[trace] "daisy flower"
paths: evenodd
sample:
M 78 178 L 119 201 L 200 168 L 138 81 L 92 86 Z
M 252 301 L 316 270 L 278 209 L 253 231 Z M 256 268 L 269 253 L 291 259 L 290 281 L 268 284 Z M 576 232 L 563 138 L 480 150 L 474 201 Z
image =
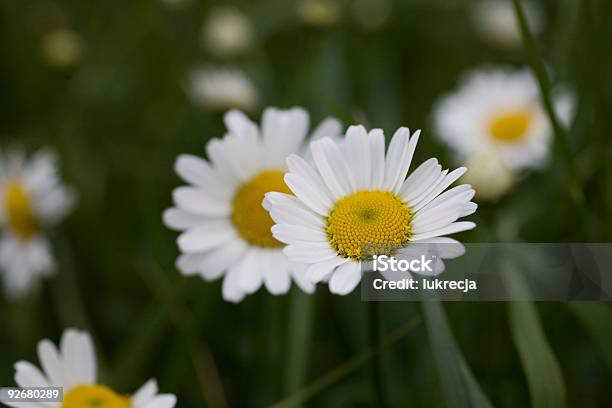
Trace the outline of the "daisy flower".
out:
M 163 217 L 166 225 L 183 232 L 178 238 L 178 246 L 183 254 L 177 260 L 177 268 L 185 275 L 198 274 L 209 281 L 224 276 L 222 295 L 227 300 L 236 302 L 264 285 L 271 294 L 283 294 L 289 290 L 291 277 L 304 292 L 312 293 L 315 285 L 305 280 L 305 266 L 290 262 L 282 252 L 283 244 L 274 238 L 270 231 L 273 221 L 262 206 L 264 194 L 271 191 L 290 192 L 282 178 L 286 170 L 285 157 L 302 149 L 309 128 L 309 115 L 301 107 L 285 110 L 266 108 L 262 117 L 261 128 L 239 111 L 230 111 L 224 117 L 228 132 L 222 139 L 213 139 L 206 144 L 209 161 L 190 155 L 180 155 L 174 167 L 179 176 L 190 185 L 174 189 L 173 197 L 176 207 L 166 210 Z M 337 120 L 329 118 L 322 122 L 312 133 L 312 138 L 338 137 L 342 127 Z
M 475 191 L 468 185 L 461 185 L 443 192 L 466 171 L 463 167 L 450 172 L 443 170 L 435 158 L 427 160 L 406 178 L 419 136 L 419 130 L 411 136 L 408 129 L 400 128 L 393 137 L 385 155 L 385 140 L 382 130 L 374 129 L 368 133 L 363 126 L 352 126 L 347 131 L 345 140 L 340 144 L 326 138 L 310 143 L 314 166 L 294 153 L 286 159 L 289 170 L 284 179 L 293 195 L 276 192 L 266 194 L 265 204 L 276 224 L 272 227 L 273 237 L 287 245 L 284 251 L 292 261 L 308 264 L 307 278 L 314 282 L 328 281 L 330 292 L 343 295 L 350 293 L 361 280 L 361 264 L 372 255 L 388 254 L 392 248 L 406 248 L 412 243 L 459 243 L 446 235 L 475 228 L 473 222 L 457 222 L 458 218 L 472 214 L 477 206 L 470 201 Z M 365 246 L 384 249 L 374 254 L 364 250 Z
M 97 365 L 95 351 L 91 337 L 88 333 L 72 329 L 64 330 L 58 349 L 48 338 L 38 343 L 37 351 L 42 370 L 27 361 L 20 361 L 15 364 L 15 382 L 20 388 L 33 387 L 63 387 L 63 402 L 27 403 L 4 403 L 13 407 L 34 408 L 38 407 L 77 408 L 95 407 L 102 408 L 173 408 L 176 403 L 176 396 L 169 394 L 158 394 L 156 381 L 152 379 L 147 382 L 132 396 L 122 395 L 97 381 Z
M 205 23 L 202 32 L 202 42 L 207 49 L 216 56 L 223 57 L 235 56 L 244 52 L 252 46 L 256 37 L 255 30 L 251 21 L 244 13 L 237 9 L 232 7 L 221 7 L 212 11 Z
M 210 110 L 223 111 L 228 109 L 235 108 L 246 110 L 252 110 L 258 103 L 258 91 L 247 75 L 235 68 L 219 68 L 207 67 L 196 69 L 189 74 L 187 85 L 187 93 L 194 104 L 204 109 Z
M 479 0 L 472 3 L 470 11 L 474 27 L 483 39 L 496 46 L 507 48 L 514 48 L 522 45 L 522 39 L 519 24 L 517 19 L 512 1 L 502 0 Z M 532 1 L 527 1 L 523 0 L 522 2 L 528 24 L 531 32 L 537 35 L 542 32 L 544 24 L 544 19 L 541 11 L 537 4 Z
M 540 100 L 539 91 L 536 80 L 528 70 L 476 70 L 467 74 L 456 91 L 444 97 L 437 103 L 434 113 L 434 124 L 439 137 L 454 150 L 459 160 L 464 163 L 477 155 L 487 152 L 497 154 L 506 166 L 511 170 L 542 167 L 545 163 L 550 149 L 553 130 Z M 567 97 L 560 97 L 555 100 L 561 121 L 567 123 L 570 118 L 570 111 L 567 107 Z
M 50 275 L 54 269 L 54 262 L 49 242 L 43 232 L 45 228 L 55 225 L 65 217 L 73 206 L 75 195 L 72 190 L 65 186 L 60 180 L 54 155 L 48 151 L 39 151 L 29 161 L 19 152 L 14 151 L 4 154 L 0 151 L 0 225 L 2 233 L 0 237 L 0 266 L 7 295 L 16 298 L 28 290 L 40 277 Z

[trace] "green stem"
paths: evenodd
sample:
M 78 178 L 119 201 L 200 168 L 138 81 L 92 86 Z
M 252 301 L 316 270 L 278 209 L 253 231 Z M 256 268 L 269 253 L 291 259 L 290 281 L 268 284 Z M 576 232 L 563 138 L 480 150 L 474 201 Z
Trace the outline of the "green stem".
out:
M 573 201 L 576 206 L 581 206 L 584 201 L 584 196 L 577 175 L 574 164 L 573 153 L 568 140 L 565 128 L 561 124 L 556 113 L 551 94 L 551 84 L 544 65 L 538 53 L 534 37 L 530 31 L 524 11 L 520 0 L 513 0 L 515 11 L 519 24 L 525 50 L 531 67 L 537 79 L 539 86 L 542 100 L 547 114 L 554 131 L 555 137 L 554 139 L 556 148 L 564 160 L 570 184 L 570 195 Z
M 297 288 L 294 288 L 291 295 L 291 303 L 289 315 L 289 328 L 288 339 L 286 375 L 285 393 L 290 394 L 298 390 L 304 383 L 306 377 L 308 365 L 315 299 L 314 295 L 310 295 L 303 292 Z
M 387 336 L 379 343 L 371 347 L 320 377 L 302 389 L 282 400 L 272 405 L 272 408 L 277 408 L 294 407 L 299 404 L 306 402 L 310 399 L 342 379 L 382 352 L 396 343 L 422 322 L 421 316 L 415 316 L 405 324 L 394 331 Z
M 380 353 L 373 356 L 371 363 L 371 375 L 372 383 L 376 404 L 379 407 L 383 408 L 387 406 L 386 395 L 384 387 L 383 372 L 383 364 Z M 367 303 L 368 315 L 369 343 L 371 348 L 374 348 L 380 341 L 380 309 L 379 302 L 372 301 Z

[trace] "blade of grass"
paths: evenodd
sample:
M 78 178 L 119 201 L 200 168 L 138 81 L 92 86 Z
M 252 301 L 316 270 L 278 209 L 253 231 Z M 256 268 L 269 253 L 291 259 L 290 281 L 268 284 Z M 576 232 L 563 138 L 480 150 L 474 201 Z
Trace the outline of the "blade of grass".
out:
M 549 407 L 562 408 L 567 406 L 565 385 L 560 366 L 546 338 L 535 303 L 527 301 L 517 301 L 508 303 L 508 309 L 511 333 L 527 378 L 532 408 L 545 408 Z M 528 298 L 529 291 L 517 267 L 512 264 L 503 265 L 502 274 L 507 289 L 512 296 L 519 298 Z
M 572 149 L 571 149 L 565 129 L 561 124 L 555 109 L 552 98 L 552 87 L 543 62 L 539 55 L 534 38 L 529 28 L 524 10 L 520 0 L 513 0 L 515 11 L 519 25 L 525 51 L 531 67 L 536 77 L 540 90 L 541 96 L 545 110 L 555 133 L 554 142 L 557 150 L 563 159 L 568 174 L 570 195 L 575 205 L 580 207 L 584 202 L 584 197 L 575 168 Z
M 291 302 L 289 318 L 289 328 L 288 339 L 285 393 L 288 395 L 298 390 L 304 383 L 307 373 L 310 350 L 311 335 L 315 302 L 316 297 L 302 292 L 299 288 L 293 287 L 291 295 Z
M 371 347 L 332 370 L 318 378 L 305 387 L 271 406 L 273 408 L 281 408 L 294 407 L 307 401 L 342 379 L 369 361 L 376 355 L 381 353 L 395 344 L 421 323 L 421 316 L 415 316 L 405 324 L 389 334 L 375 347 Z
M 443 309 L 439 302 L 423 302 L 423 309 L 431 346 L 441 382 L 446 406 L 452 408 L 469 408 L 492 407 L 473 375 L 457 345 Z

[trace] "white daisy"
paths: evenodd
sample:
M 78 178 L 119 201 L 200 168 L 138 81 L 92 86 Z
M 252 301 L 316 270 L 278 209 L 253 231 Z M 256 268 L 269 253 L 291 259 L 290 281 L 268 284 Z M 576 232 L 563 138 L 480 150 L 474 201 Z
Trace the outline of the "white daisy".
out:
M 289 171 L 284 180 L 295 196 L 281 193 L 267 193 L 265 205 L 276 224 L 272 228 L 273 236 L 288 246 L 283 250 L 292 261 L 309 264 L 306 277 L 314 282 L 329 280 L 330 291 L 337 294 L 346 294 L 352 291 L 361 280 L 361 263 L 366 259 L 365 246 L 382 247 L 381 253 L 385 253 L 391 248 L 409 247 L 410 243 L 457 243 L 457 241 L 442 236 L 475 228 L 473 222 L 456 222 L 458 218 L 471 214 L 478 208 L 471 200 L 475 191 L 468 185 L 461 185 L 443 192 L 466 171 L 465 167 L 449 172 L 441 168 L 436 159 L 429 159 L 420 166 L 406 179 L 419 136 L 418 130 L 411 138 L 408 128 L 400 128 L 393 137 L 385 156 L 385 140 L 382 130 L 374 129 L 368 133 L 363 126 L 351 126 L 342 145 L 327 138 L 310 143 L 314 166 L 295 154 L 286 159 Z
M 480 201 L 495 201 L 511 191 L 515 184 L 515 172 L 507 167 L 495 151 L 490 151 L 477 154 L 467 160 L 467 164 L 468 170 L 461 180 L 473 186 L 476 192 L 476 199 Z
M 65 186 L 60 180 L 54 155 L 48 151 L 39 151 L 29 161 L 19 152 L 14 151 L 4 154 L 0 153 L 0 225 L 2 233 L 0 240 L 0 266 L 7 295 L 16 298 L 28 290 L 40 277 L 50 275 L 54 269 L 54 261 L 49 243 L 42 231 L 56 224 L 64 218 L 73 206 L 75 196 L 72 190 Z
M 512 169 L 540 167 L 545 164 L 550 148 L 553 130 L 542 105 L 536 80 L 528 70 L 478 70 L 470 72 L 462 80 L 458 90 L 444 97 L 437 103 L 434 113 L 434 122 L 438 136 L 454 150 L 459 160 L 463 162 L 484 152 L 494 152 L 500 156 L 506 166 Z M 558 109 L 561 121 L 567 123 L 569 119 L 569 109 Z M 554 101 L 566 105 L 567 98 L 563 97 Z
M 256 88 L 249 78 L 240 70 L 233 68 L 219 68 L 207 67 L 197 69 L 191 72 L 188 79 L 187 88 L 187 92 L 193 103 L 204 109 L 222 111 L 233 108 L 251 111 L 258 103 L 258 92 Z
M 13 407 L 34 408 L 38 407 L 77 408 L 173 408 L 176 403 L 176 397 L 171 394 L 157 394 L 158 390 L 156 381 L 152 379 L 147 382 L 132 397 L 116 393 L 113 389 L 97 382 L 97 366 L 95 350 L 90 335 L 86 332 L 70 329 L 66 329 L 63 334 L 58 348 L 48 339 L 40 341 L 37 348 L 39 361 L 43 370 L 26 361 L 20 361 L 15 364 L 15 382 L 20 388 L 33 387 L 63 387 L 63 402 L 25 403 L 6 403 Z
M 255 40 L 255 30 L 249 18 L 241 11 L 233 7 L 219 7 L 211 12 L 204 25 L 202 32 L 202 41 L 205 47 L 213 54 L 220 57 L 227 57 L 236 55 L 242 53 L 252 46 Z
M 479 0 L 471 3 L 471 15 L 474 27 L 485 40 L 492 44 L 500 47 L 511 48 L 520 46 L 522 43 L 522 38 L 520 28 L 512 1 L 502 0 Z M 523 8 L 531 33 L 537 35 L 542 32 L 544 24 L 544 19 L 540 8 L 532 1 L 528 1 L 522 0 Z
M 173 197 L 176 207 L 164 212 L 164 223 L 170 227 L 184 232 L 177 239 L 182 254 L 177 261 L 177 268 L 186 275 L 199 274 L 207 280 L 213 280 L 225 275 L 222 292 L 225 299 L 236 302 L 259 289 L 263 283 L 271 294 L 287 293 L 292 277 L 301 289 L 310 293 L 315 287 L 304 279 L 305 270 L 303 265 L 289 262 L 282 252 L 283 245 L 272 237 L 270 230 L 273 223 L 268 214 L 261 206 L 265 192 L 276 191 L 290 193 L 282 178 L 286 170 L 285 157 L 303 148 L 309 125 L 309 117 L 306 111 L 300 108 L 285 110 L 269 108 L 263 112 L 261 129 L 240 111 L 230 111 L 224 116 L 228 132 L 222 139 L 213 139 L 206 144 L 209 161 L 194 156 L 183 155 L 178 158 L 175 168 L 180 177 L 191 185 L 174 189 Z M 338 137 L 342 128 L 338 121 L 330 118 L 322 122 L 312 134 L 312 138 Z

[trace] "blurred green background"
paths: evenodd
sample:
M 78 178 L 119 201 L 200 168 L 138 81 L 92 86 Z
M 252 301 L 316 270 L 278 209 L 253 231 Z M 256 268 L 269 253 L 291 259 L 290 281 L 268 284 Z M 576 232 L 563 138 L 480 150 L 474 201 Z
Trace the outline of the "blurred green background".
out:
M 36 362 L 35 343 L 45 336 L 57 342 L 63 329 L 75 326 L 92 331 L 98 347 L 102 380 L 123 392 L 131 392 L 152 376 L 158 379 L 162 391 L 175 393 L 181 407 L 214 406 L 226 401 L 231 406 L 267 406 L 279 400 L 368 349 L 366 305 L 360 302 L 358 290 L 346 297 L 331 296 L 323 285 L 312 299 L 295 292 L 276 298 L 262 290 L 236 306 L 221 300 L 220 281 L 205 284 L 199 277 L 183 278 L 174 267 L 177 234 L 163 227 L 160 213 L 171 204 L 171 190 L 181 183 L 172 170 L 175 158 L 182 153 L 203 154 L 206 140 L 223 134 L 222 112 L 200 108 L 188 98 L 186 90 L 189 71 L 203 65 L 240 67 L 253 81 L 261 102 L 249 113 L 256 120 L 264 106 L 304 106 L 312 113 L 312 124 L 329 115 L 340 117 L 346 125 L 355 123 L 384 128 L 388 136 L 400 125 L 424 129 L 416 157 L 417 163 L 435 155 L 448 167 L 456 164 L 432 133 L 430 113 L 435 99 L 452 89 L 463 71 L 484 65 L 526 66 L 527 60 L 522 48 L 497 47 L 481 36 L 470 14 L 473 1 L 373 0 L 365 14 L 350 1 L 334 2 L 330 22 L 304 19 L 304 3 L 278 0 L 165 2 L 153 0 L 25 1 L 0 0 L 0 147 L 20 145 L 31 151 L 48 145 L 58 152 L 64 178 L 80 192 L 77 210 L 52 236 L 59 273 L 18 303 L 0 297 L 0 385 L 13 385 L 13 362 L 24 359 Z M 548 168 L 525 176 L 514 192 L 496 204 L 483 204 L 473 218 L 479 227 L 459 238 L 472 243 L 517 240 L 532 242 L 607 242 L 612 240 L 612 62 L 612 4 L 606 0 L 552 0 L 535 2 L 545 19 L 537 39 L 538 49 L 555 80 L 570 85 L 576 94 L 577 116 L 568 132 L 585 199 L 579 206 L 569 200 L 562 165 L 555 159 Z M 543 328 L 564 377 L 569 406 L 612 407 L 612 311 L 608 305 L 574 305 L 548 303 L 536 305 Z M 457 342 L 484 393 L 496 407 L 521 407 L 530 405 L 529 387 L 508 323 L 508 304 L 446 303 L 445 308 Z M 382 354 L 388 399 L 392 406 L 444 407 L 444 392 L 418 303 L 386 303 L 382 305 L 383 335 L 413 319 L 410 332 Z M 222 5 L 233 5 L 248 15 L 256 35 L 253 45 L 239 56 L 217 57 L 202 46 L 202 25 L 213 9 Z M 311 397 L 309 406 L 373 406 L 369 365 L 365 363 Z M 45 37 L 60 27 L 77 34 L 81 53 L 70 64 L 55 64 L 44 51 Z

